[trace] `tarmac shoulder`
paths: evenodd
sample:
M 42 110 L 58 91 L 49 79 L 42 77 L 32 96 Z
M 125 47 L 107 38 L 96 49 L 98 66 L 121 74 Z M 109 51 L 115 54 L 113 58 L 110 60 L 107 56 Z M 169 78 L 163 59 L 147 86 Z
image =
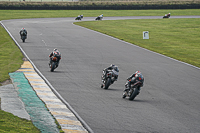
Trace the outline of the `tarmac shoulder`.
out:
M 18 93 L 13 84 L 6 84 L 8 85 L 0 86 L 0 90 L 1 106 L 1 110 L 5 111 L 6 112 L 12 113 L 14 115 L 24 119 L 31 120 L 30 116 L 25 109 L 24 103 L 23 103 L 18 95 Z

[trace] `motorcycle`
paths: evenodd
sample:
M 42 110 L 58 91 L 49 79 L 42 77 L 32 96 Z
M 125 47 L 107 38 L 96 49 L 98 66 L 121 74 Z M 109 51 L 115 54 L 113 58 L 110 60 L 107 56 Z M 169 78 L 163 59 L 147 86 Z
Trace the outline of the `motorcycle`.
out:
M 169 18 L 170 17 L 170 13 L 168 15 L 167 13 L 164 17 L 163 15 L 163 18 Z
M 81 15 L 77 17 L 76 16 L 75 20 L 82 20 L 83 16 L 84 15 Z
M 94 20 L 102 20 L 104 18 L 99 16 Z
M 23 44 L 25 41 L 26 38 L 27 40 L 27 34 L 22 31 L 20 33 Z
M 115 79 L 115 76 L 118 75 L 118 72 L 114 70 L 107 70 L 107 72 L 103 71 L 103 76 L 102 77 L 103 85 L 102 83 L 101 88 L 108 89 L 110 85 L 114 83 Z
M 131 88 L 129 89 L 128 81 L 129 82 L 128 80 L 125 85 L 125 90 L 124 90 L 122 98 L 126 98 L 128 95 L 129 99 L 130 100 L 134 100 L 136 96 L 140 93 L 140 86 L 141 88 L 143 83 L 139 81 L 135 82 L 137 83 L 131 84 Z
M 50 67 L 50 71 L 53 72 L 58 66 L 60 58 L 56 56 L 54 56 L 51 58 Z

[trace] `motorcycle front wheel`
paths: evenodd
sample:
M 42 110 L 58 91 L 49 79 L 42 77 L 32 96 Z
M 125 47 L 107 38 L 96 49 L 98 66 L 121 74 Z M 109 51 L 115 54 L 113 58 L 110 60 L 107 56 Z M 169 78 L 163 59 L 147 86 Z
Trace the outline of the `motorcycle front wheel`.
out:
M 134 100 L 137 95 L 138 95 L 139 91 L 137 88 L 134 88 L 131 95 L 130 94 L 129 100 L 132 100 L 130 101 Z
M 111 82 L 111 78 L 109 78 L 106 80 L 105 87 L 104 89 L 108 89 L 108 87 L 109 87 Z

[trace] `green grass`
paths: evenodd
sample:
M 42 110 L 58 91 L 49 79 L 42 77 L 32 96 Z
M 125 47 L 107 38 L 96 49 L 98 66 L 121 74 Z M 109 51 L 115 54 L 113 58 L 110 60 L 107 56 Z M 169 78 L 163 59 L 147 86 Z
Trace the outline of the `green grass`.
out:
M 199 46 L 200 38 L 200 18 L 194 19 L 159 19 L 143 20 L 145 19 L 139 20 L 124 20 L 106 21 L 84 22 L 78 22 L 74 24 L 83 26 L 112 36 L 131 43 L 162 54 L 184 62 L 200 67 L 200 44 Z M 149 31 L 150 40 L 143 39 L 143 31 Z
M 1 63 L 0 70 L 0 82 L 2 82 L 9 78 L 9 77 L 8 73 L 16 71 L 20 67 L 23 62 L 22 58 L 24 57 L 18 48 L 8 34 L 1 26 L 0 28 L 0 65 Z
M 18 118 L 18 117 L 11 114 L 12 113 L 7 113 L 1 110 L 0 111 L 0 132 L 3 133 L 37 133 L 41 132 L 32 124 L 32 122 L 25 119 Z

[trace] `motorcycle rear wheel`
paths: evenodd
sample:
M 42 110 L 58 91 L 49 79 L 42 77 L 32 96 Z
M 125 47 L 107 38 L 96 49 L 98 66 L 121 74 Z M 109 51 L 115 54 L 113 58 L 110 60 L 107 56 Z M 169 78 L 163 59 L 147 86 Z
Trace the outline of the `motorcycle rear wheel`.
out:
M 23 43 L 25 42 L 26 36 L 22 36 L 21 38 Z
M 55 64 L 57 63 L 53 62 L 52 61 L 51 68 L 51 72 L 53 72 L 55 68 Z

